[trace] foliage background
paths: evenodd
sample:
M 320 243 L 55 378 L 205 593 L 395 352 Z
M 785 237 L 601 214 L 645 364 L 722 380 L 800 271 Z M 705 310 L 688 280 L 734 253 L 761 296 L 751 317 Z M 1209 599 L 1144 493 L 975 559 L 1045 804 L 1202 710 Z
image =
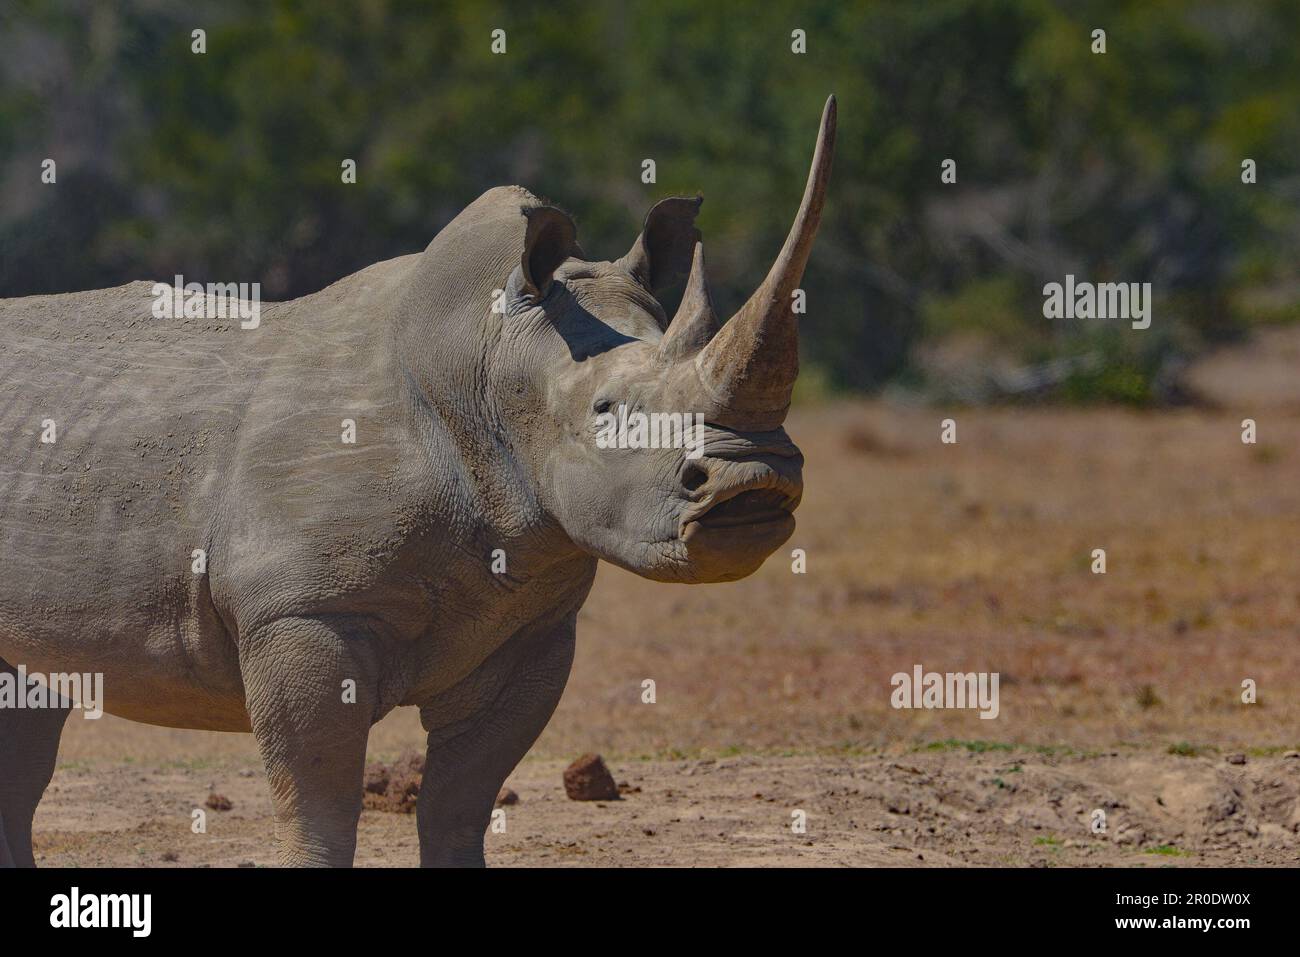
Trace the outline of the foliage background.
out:
M 954 341 L 1027 368 L 1053 358 L 1101 357 L 1052 382 L 1047 395 L 1144 403 L 1169 397 L 1165 373 L 1185 357 L 1263 324 L 1300 318 L 1300 4 L 1289 2 L 954 0 L 921 3 L 551 2 L 515 3 L 373 0 L 344 4 L 130 0 L 121 3 L 8 1 L 0 9 L 0 296 L 59 292 L 182 275 L 197 281 L 261 281 L 265 298 L 301 296 L 375 261 L 420 249 L 465 205 L 489 186 L 518 182 L 572 211 L 588 254 L 613 259 L 627 250 L 649 205 L 665 195 L 705 193 L 701 222 L 718 306 L 734 309 L 762 277 L 784 238 L 803 186 L 821 104 L 829 91 L 840 99 L 840 135 L 829 207 L 807 279 L 804 386 L 872 390 L 887 384 L 926 385 L 925 351 Z M 1042 318 L 1042 285 L 1070 273 L 1094 281 L 1153 282 L 1157 298 L 1152 329 L 1138 333 L 1123 322 L 1057 323 Z M 40 184 L 43 158 L 58 160 L 58 186 Z M 342 158 L 358 161 L 357 185 L 340 183 Z M 940 163 L 957 159 L 958 184 L 940 183 Z M 490 32 L 507 30 L 508 54 L 490 53 Z M 207 54 L 189 52 L 194 27 L 207 29 Z M 641 160 L 656 159 L 658 184 L 641 184 Z M 1242 158 L 1258 163 L 1258 184 L 1241 184 Z M 790 31 L 807 30 L 808 53 L 792 54 Z M 1092 54 L 1090 32 L 1107 30 L 1107 53 Z

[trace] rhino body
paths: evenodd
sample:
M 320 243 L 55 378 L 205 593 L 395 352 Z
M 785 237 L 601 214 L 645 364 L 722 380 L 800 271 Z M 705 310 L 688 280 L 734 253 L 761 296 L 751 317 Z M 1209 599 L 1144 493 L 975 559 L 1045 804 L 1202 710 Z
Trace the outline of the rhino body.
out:
M 417 706 L 430 739 L 417 812 L 422 864 L 482 864 L 482 838 L 498 788 L 550 719 L 573 661 L 575 620 L 602 557 L 651 578 L 692 583 L 747 575 L 792 532 L 802 459 L 779 427 L 794 372 L 777 351 L 771 288 L 754 296 L 770 314 L 718 323 L 708 302 L 693 200 L 667 200 L 654 209 L 628 257 L 609 264 L 583 258 L 567 217 L 517 186 L 488 191 L 441 231 L 424 252 L 373 265 L 309 297 L 264 305 L 255 330 L 228 319 L 154 318 L 155 284 L 1 301 L 0 446 L 0 668 L 10 673 L 103 673 L 105 711 L 163 726 L 255 733 L 271 785 L 281 858 L 290 865 L 352 862 L 368 728 L 397 706 Z M 53 769 L 66 709 L 0 709 L 0 864 L 32 864 L 31 818 Z M 681 450 L 598 450 L 590 440 L 591 416 L 615 400 L 633 407 L 703 412 L 708 423 L 704 455 L 694 462 Z M 831 100 L 793 240 L 801 273 L 820 209 L 834 128 Z M 653 292 L 689 271 L 686 297 L 670 325 Z M 770 361 L 789 382 L 771 390 Z M 342 441 L 344 419 L 355 423 L 355 444 Z M 52 419 L 56 441 L 40 441 Z

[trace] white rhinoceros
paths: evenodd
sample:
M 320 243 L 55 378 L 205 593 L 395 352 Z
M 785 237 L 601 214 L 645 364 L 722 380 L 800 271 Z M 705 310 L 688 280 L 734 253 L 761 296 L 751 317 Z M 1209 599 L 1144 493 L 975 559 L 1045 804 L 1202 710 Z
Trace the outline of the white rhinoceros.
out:
M 830 169 L 836 120 L 834 98 L 826 103 L 807 188 L 790 235 L 764 283 L 730 321 L 719 323 L 709 301 L 696 217 L 701 199 L 668 198 L 653 208 L 630 252 L 614 263 L 584 258 L 570 217 L 516 186 L 489 190 L 447 225 L 423 252 L 373 265 L 308 297 L 264 306 L 256 329 L 221 319 L 153 317 L 154 284 L 0 301 L 5 344 L 0 368 L 0 674 L 103 673 L 105 710 L 124 718 L 163 726 L 254 733 L 269 777 L 281 857 L 286 864 L 348 865 L 353 859 L 369 728 L 397 706 L 418 706 L 429 741 L 417 816 L 422 864 L 482 864 L 484 834 L 499 787 L 542 730 L 561 696 L 574 652 L 575 622 L 601 558 L 652 579 L 695 584 L 748 576 L 792 534 L 803 459 L 782 428 L 797 371 L 798 331 L 791 305 L 817 230 Z M 32 865 L 32 814 L 51 777 L 67 709 L 0 708 L 0 863 Z M 614 413 L 698 413 L 704 432 L 693 448 L 600 447 L 598 432 Z M 671 323 L 654 294 L 687 276 L 686 294 Z M 343 442 L 342 421 L 355 423 L 355 442 Z

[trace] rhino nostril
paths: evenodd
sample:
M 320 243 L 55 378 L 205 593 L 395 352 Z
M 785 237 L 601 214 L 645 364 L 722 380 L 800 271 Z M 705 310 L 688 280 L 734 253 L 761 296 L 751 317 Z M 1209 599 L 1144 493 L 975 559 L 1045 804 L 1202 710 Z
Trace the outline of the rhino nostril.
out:
M 682 484 L 687 491 L 694 491 L 703 485 L 708 480 L 708 475 L 705 469 L 698 465 L 693 463 L 688 463 L 682 473 Z

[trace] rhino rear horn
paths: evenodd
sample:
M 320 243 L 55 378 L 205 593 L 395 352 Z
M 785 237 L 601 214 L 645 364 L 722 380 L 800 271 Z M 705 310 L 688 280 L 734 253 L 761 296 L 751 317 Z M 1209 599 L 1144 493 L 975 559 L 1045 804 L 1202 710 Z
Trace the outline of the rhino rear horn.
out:
M 546 294 L 555 270 L 576 251 L 576 227 L 570 217 L 559 209 L 549 206 L 522 207 L 522 212 L 527 220 L 524 248 L 521 259 L 521 269 L 526 291 L 539 300 Z
M 678 309 L 659 345 L 658 356 L 665 363 L 675 362 L 697 353 L 714 337 L 721 325 L 714 308 L 708 287 L 702 242 L 696 242 L 694 249 L 691 267 L 685 290 Z
M 833 95 L 825 103 L 818 139 L 801 205 L 782 250 L 761 286 L 695 358 L 700 377 L 720 409 L 718 423 L 745 430 L 766 430 L 778 428 L 787 412 L 798 369 L 798 329 L 792 306 L 792 294 L 799 285 L 818 229 L 830 173 L 836 130 L 836 101 Z

